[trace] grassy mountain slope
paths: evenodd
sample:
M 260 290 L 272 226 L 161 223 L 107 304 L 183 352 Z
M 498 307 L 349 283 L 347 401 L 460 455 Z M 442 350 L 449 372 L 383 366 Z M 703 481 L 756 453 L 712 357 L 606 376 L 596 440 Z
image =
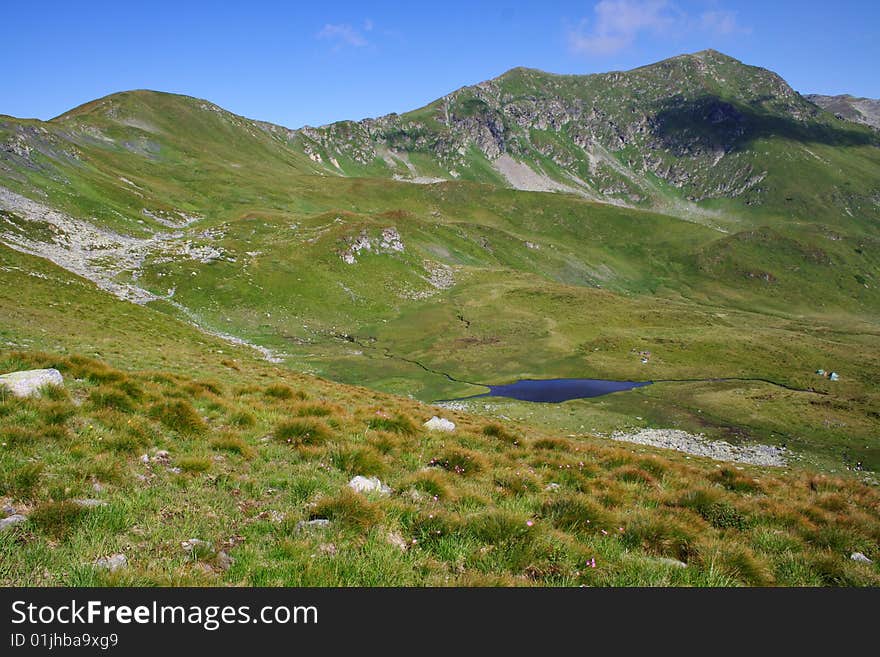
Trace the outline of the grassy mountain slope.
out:
M 0 582 L 4 585 L 709 585 L 878 585 L 878 566 L 851 561 L 849 554 L 857 550 L 879 562 L 880 504 L 876 489 L 856 481 L 784 469 L 737 467 L 638 446 L 618 447 L 588 435 L 566 437 L 528 425 L 427 406 L 416 401 L 305 376 L 261 360 L 252 351 L 217 341 L 162 313 L 119 300 L 54 265 L 0 247 L 2 292 L 26 284 L 33 294 L 14 303 L 4 296 L 3 309 L 16 308 L 3 325 L 0 371 L 40 367 L 59 367 L 66 387 L 46 389 L 40 399 L 19 400 L 0 392 L 0 501 L 28 517 L 25 522 L 0 531 Z M 345 486 L 353 475 L 377 476 L 393 489 L 389 495 L 353 493 Z M 453 434 L 427 432 L 420 424 L 438 411 L 458 424 Z M 124 553 L 128 565 L 114 572 L 94 566 L 96 559 Z M 317 518 L 331 521 L 326 528 L 299 524 Z M 189 550 L 181 545 L 192 538 L 206 542 Z M 75 500 L 97 500 L 88 508 Z
M 798 446 L 818 466 L 837 470 L 857 460 L 877 469 L 877 404 L 878 224 L 880 161 L 874 132 L 839 120 L 796 95 L 777 75 L 707 50 L 631 71 L 592 76 L 555 76 L 523 68 L 459 91 L 417 111 L 373 120 L 293 131 L 240 117 L 199 99 L 144 91 L 113 94 L 47 122 L 0 118 L 0 240 L 19 251 L 42 256 L 154 311 L 265 347 L 291 368 L 429 401 L 483 391 L 471 383 L 500 383 L 523 377 L 582 376 L 651 379 L 759 378 L 807 392 L 795 393 L 773 383 L 660 383 L 630 395 L 539 409 L 533 422 L 586 431 L 647 423 Z M 835 385 L 812 374 L 818 368 L 840 370 L 843 380 Z M 516 185 L 562 192 L 540 193 L 511 189 Z M 643 366 L 637 353 L 647 350 L 653 358 Z M 517 416 L 532 417 L 536 410 L 517 408 Z

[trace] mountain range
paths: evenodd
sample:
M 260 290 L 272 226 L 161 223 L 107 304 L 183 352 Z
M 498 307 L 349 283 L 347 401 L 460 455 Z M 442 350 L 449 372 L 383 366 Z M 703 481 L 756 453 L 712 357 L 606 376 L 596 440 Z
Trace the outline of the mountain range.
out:
M 89 102 L 48 121 L 0 117 L 0 371 L 57 368 L 65 383 L 34 399 L 15 399 L 0 386 L 0 495 L 8 517 L 0 522 L 0 584 L 442 585 L 446 584 L 655 585 L 876 585 L 879 580 L 877 478 L 880 452 L 880 154 L 876 100 L 799 95 L 777 74 L 708 49 L 624 72 L 563 76 L 520 67 L 402 114 L 293 129 L 236 115 L 204 99 L 144 90 L 122 92 Z M 521 379 L 588 378 L 644 383 L 626 392 L 554 404 L 483 395 L 489 388 Z

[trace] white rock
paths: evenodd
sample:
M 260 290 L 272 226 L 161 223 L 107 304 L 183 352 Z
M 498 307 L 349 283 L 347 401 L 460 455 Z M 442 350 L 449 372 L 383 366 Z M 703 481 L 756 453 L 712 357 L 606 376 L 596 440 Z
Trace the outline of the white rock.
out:
M 377 492 L 384 495 L 390 494 L 393 490 L 375 477 L 366 477 L 358 475 L 351 479 L 348 484 L 351 489 L 357 492 L 362 493 Z
M 330 520 L 325 518 L 320 518 L 307 521 L 300 521 L 296 524 L 295 529 L 296 532 L 300 532 L 311 529 L 323 529 L 328 528 L 331 524 Z
M 13 526 L 24 522 L 28 519 L 24 516 L 19 514 L 14 514 L 4 519 L 0 519 L 0 531 L 2 531 L 12 527 Z
M 127 566 L 127 558 L 123 553 L 118 553 L 107 557 L 100 557 L 93 562 L 93 565 L 98 568 L 109 570 L 111 573 Z
M 553 482 L 549 483 L 548 483 L 544 490 L 547 491 L 556 491 L 560 489 L 560 484 Z
M 851 555 L 851 560 L 863 563 L 869 563 L 867 564 L 873 563 L 873 561 L 860 552 L 856 552 Z
M 653 560 L 656 562 L 662 564 L 671 566 L 677 568 L 687 568 L 687 564 L 684 562 L 677 559 L 665 557 L 660 557 Z
M 63 377 L 57 369 L 38 369 L 34 370 L 20 371 L 0 375 L 0 387 L 6 387 L 15 397 L 39 396 L 41 387 L 48 385 L 63 386 Z
M 428 430 L 435 431 L 451 432 L 455 430 L 455 424 L 449 420 L 433 416 L 431 419 L 424 423 L 424 425 Z

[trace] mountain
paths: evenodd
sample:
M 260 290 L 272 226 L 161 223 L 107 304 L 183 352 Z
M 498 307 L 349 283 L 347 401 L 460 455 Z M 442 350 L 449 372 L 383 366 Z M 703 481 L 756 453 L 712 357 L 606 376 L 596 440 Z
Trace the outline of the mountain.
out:
M 519 68 L 403 114 L 294 130 L 238 116 L 205 100 L 144 90 L 109 95 L 45 122 L 0 116 L 0 237 L 9 279 L 22 254 L 44 258 L 116 296 L 231 342 L 253 345 L 260 353 L 295 370 L 431 402 L 485 392 L 485 385 L 525 378 L 581 377 L 665 381 L 631 394 L 545 407 L 513 403 L 490 411 L 569 431 L 612 431 L 624 425 L 684 427 L 713 437 L 797 444 L 815 466 L 834 469 L 856 460 L 880 468 L 876 418 L 880 292 L 880 137 L 870 128 L 839 120 L 792 90 L 777 74 L 706 50 L 628 71 L 585 76 L 557 75 Z M 12 344 L 60 345 L 24 320 L 3 336 Z M 823 367 L 844 372 L 835 385 L 814 374 Z M 88 334 L 80 349 L 99 351 L 100 337 Z M 9 292 L 3 309 L 28 302 Z
M 292 137 L 303 151 L 326 166 L 328 171 L 353 175 L 388 175 L 409 180 L 467 179 L 539 191 L 562 190 L 620 204 L 661 209 L 679 214 L 701 211 L 693 202 L 716 201 L 731 209 L 749 205 L 787 214 L 793 196 L 836 214 L 844 203 L 857 204 L 873 215 L 877 208 L 866 198 L 834 199 L 832 189 L 845 179 L 826 179 L 818 189 L 803 189 L 789 173 L 794 165 L 813 181 L 829 173 L 811 147 L 871 147 L 858 153 L 875 173 L 877 136 L 834 120 L 796 92 L 777 75 L 710 50 L 674 58 L 630 71 L 587 76 L 553 75 L 530 69 L 515 69 L 495 79 L 459 90 L 417 111 L 358 122 L 342 122 L 316 129 L 305 128 Z M 859 149 L 848 148 L 851 157 Z M 876 178 L 863 181 L 875 185 Z
M 866 125 L 876 129 L 880 129 L 880 100 L 854 97 L 849 95 L 828 96 L 816 94 L 806 95 L 807 99 L 825 110 L 832 113 L 838 118 Z
M 143 90 L 112 94 L 47 121 L 0 117 L 0 372 L 57 367 L 65 384 L 21 400 L 0 386 L 0 508 L 0 585 L 528 585 L 878 585 L 880 522 L 877 486 L 880 451 L 880 136 L 871 128 L 841 119 L 796 93 L 776 74 L 706 50 L 625 72 L 573 77 L 519 68 L 403 114 L 294 130 L 236 115 L 203 99 Z M 491 385 L 551 377 L 651 382 L 626 392 L 551 404 L 480 395 Z M 435 415 L 455 423 L 453 432 L 431 431 L 424 423 Z

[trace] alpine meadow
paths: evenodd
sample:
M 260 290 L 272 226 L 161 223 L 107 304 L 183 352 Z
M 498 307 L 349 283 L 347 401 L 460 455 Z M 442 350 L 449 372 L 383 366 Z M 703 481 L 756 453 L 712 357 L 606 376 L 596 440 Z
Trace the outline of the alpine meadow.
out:
M 401 114 L 292 129 L 236 115 L 206 100 L 143 89 L 102 97 L 47 121 L 0 117 L 0 585 L 18 586 L 880 586 L 880 103 L 850 96 L 802 96 L 775 73 L 708 49 L 622 72 L 563 76 L 521 67 Z M 614 392 L 546 400 L 505 395 L 511 385 L 560 379 L 628 383 Z

